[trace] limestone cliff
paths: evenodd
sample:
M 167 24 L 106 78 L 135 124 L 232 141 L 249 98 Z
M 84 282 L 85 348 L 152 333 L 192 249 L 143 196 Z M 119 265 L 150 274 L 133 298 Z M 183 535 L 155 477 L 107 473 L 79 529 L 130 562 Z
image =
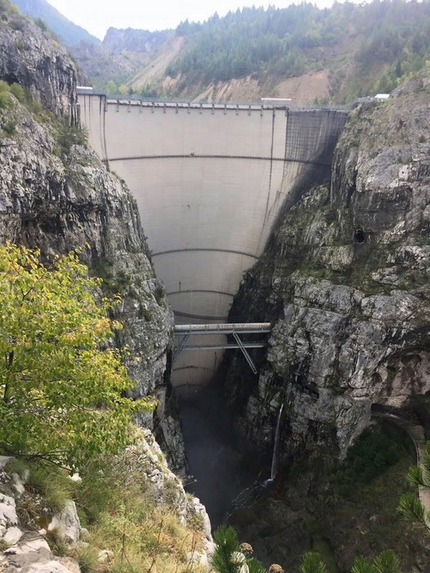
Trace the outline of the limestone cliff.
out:
M 236 428 L 247 443 L 271 460 L 279 405 L 284 405 L 280 428 L 280 459 L 278 479 L 263 501 L 237 511 L 232 520 L 263 560 L 275 559 L 288 568 L 298 568 L 302 552 L 312 549 L 324 550 L 330 557 L 331 570 L 349 571 L 355 555 L 370 556 L 391 547 L 397 551 L 405 571 L 425 571 L 428 562 L 427 541 L 408 529 L 395 512 L 406 471 L 414 459 L 404 452 L 403 465 L 370 484 L 367 491 L 354 481 L 352 499 L 342 497 L 335 480 L 338 463 L 365 428 L 389 413 L 428 427 L 428 393 L 430 389 L 430 293 L 427 279 L 430 261 L 429 216 L 430 211 L 429 180 L 430 123 L 428 112 L 430 81 L 426 79 L 412 81 L 384 104 L 364 104 L 353 110 L 341 136 L 333 160 L 331 179 L 324 185 L 299 188 L 298 200 L 286 210 L 268 245 L 264 256 L 245 276 L 229 317 L 232 322 L 272 321 L 273 327 L 266 351 L 252 351 L 259 372 L 255 377 L 240 354 L 227 354 L 218 377 L 233 411 Z M 393 448 L 400 452 L 403 446 L 395 440 Z
M 0 25 L 0 78 L 9 83 L 18 83 L 30 93 L 24 105 L 5 89 L 0 107 L 0 242 L 10 241 L 40 248 L 44 257 L 78 248 L 83 249 L 82 258 L 93 273 L 103 278 L 107 294 L 121 293 L 122 302 L 118 317 L 126 326 L 116 342 L 129 348 L 128 368 L 136 383 L 135 395 L 164 394 L 168 351 L 173 320 L 163 287 L 155 276 L 134 200 L 124 183 L 107 171 L 97 156 L 84 145 L 84 134 L 70 124 L 75 114 L 77 70 L 67 53 L 38 27 L 19 15 L 8 2 L 3 2 L 0 7 L 2 18 Z M 172 461 L 176 467 L 184 467 L 183 450 L 172 448 Z M 178 431 L 175 421 L 167 417 L 162 423 L 171 435 Z M 54 113 L 56 117 L 47 114 L 46 110 Z M 166 442 L 173 443 L 168 436 Z
M 13 135 L 1 132 L 0 143 L 2 150 L 0 158 L 0 215 L 1 223 L 0 240 L 22 243 L 32 247 L 39 247 L 44 255 L 67 252 L 77 248 L 83 248 L 82 257 L 94 273 L 103 277 L 107 288 L 113 293 L 119 292 L 123 298 L 119 316 L 125 325 L 121 342 L 130 347 L 129 369 L 138 384 L 136 394 L 147 395 L 163 382 L 171 323 L 171 315 L 162 287 L 154 275 L 134 200 L 122 182 L 108 172 L 94 153 L 80 145 L 72 145 L 66 150 L 60 148 L 57 127 L 36 122 L 31 114 L 10 94 L 8 108 L 0 110 L 1 125 L 13 123 Z
M 7 1 L 3 1 L 0 6 L 0 78 L 11 84 L 15 82 L 30 91 L 35 99 L 39 100 L 45 109 L 64 116 L 74 115 L 77 101 L 76 89 L 77 75 L 76 67 L 65 49 L 55 42 L 51 36 L 34 23 L 20 15 L 15 7 Z
M 373 408 L 413 409 L 418 398 L 430 390 L 429 352 L 430 332 L 429 324 L 430 304 L 427 280 L 430 257 L 429 235 L 430 199 L 428 195 L 430 123 L 427 111 L 429 80 L 413 84 L 383 105 L 360 107 L 354 110 L 339 142 L 333 165 L 331 184 L 312 189 L 304 188 L 298 201 L 287 212 L 261 261 L 246 275 L 230 316 L 235 321 L 272 320 L 274 324 L 266 359 L 261 357 L 259 376 L 254 378 L 246 369 L 241 371 L 239 385 L 233 381 L 238 376 L 235 364 L 227 365 L 227 390 L 240 414 L 237 423 L 242 433 L 261 446 L 272 443 L 276 414 L 281 402 L 286 405 L 282 439 L 289 452 L 330 445 L 342 458 L 351 444 L 369 422 Z

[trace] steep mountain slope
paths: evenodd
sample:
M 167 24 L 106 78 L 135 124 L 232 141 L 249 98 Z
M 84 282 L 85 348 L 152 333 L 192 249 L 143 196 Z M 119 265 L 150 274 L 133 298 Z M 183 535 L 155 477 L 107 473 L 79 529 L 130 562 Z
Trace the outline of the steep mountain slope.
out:
M 155 395 L 161 398 L 166 389 L 167 367 L 173 317 L 163 287 L 155 276 L 135 201 L 123 182 L 107 171 L 98 157 L 85 145 L 85 135 L 75 123 L 77 69 L 67 53 L 43 31 L 18 14 L 7 0 L 0 3 L 0 149 L 0 243 L 12 242 L 40 249 L 42 260 L 50 260 L 56 255 L 79 249 L 81 259 L 89 266 L 89 272 L 104 279 L 100 295 L 120 293 L 122 302 L 114 314 L 125 326 L 111 343 L 124 352 L 126 365 L 136 384 L 134 396 Z M 74 493 L 81 491 L 80 516 L 88 520 L 92 530 L 79 546 L 80 525 L 74 502 L 65 499 L 71 490 L 66 468 L 55 468 L 36 454 L 30 470 L 9 454 L 21 455 L 21 451 L 5 452 L 5 443 L 0 446 L 0 570 L 80 572 L 79 564 L 70 556 L 80 559 L 80 548 L 94 557 L 80 562 L 83 571 L 87 571 L 90 563 L 107 571 L 123 567 L 126 536 L 116 534 L 126 523 L 127 537 L 133 527 L 138 534 L 134 556 L 127 539 L 127 563 L 137 562 L 136 570 L 187 568 L 191 560 L 206 561 L 205 538 L 210 538 L 210 524 L 205 511 L 198 500 L 186 494 L 180 480 L 171 472 L 151 430 L 135 429 L 135 442 L 112 459 L 99 459 L 95 451 L 88 466 L 80 467 L 80 483 Z M 177 431 L 178 424 L 164 411 L 157 429 L 161 435 L 165 424 Z M 23 409 L 30 408 L 32 416 L 43 399 L 36 392 L 30 403 L 18 402 Z M 184 469 L 183 451 L 177 446 L 170 457 L 176 467 Z M 57 502 L 50 497 L 44 484 L 52 489 L 55 473 L 62 478 L 62 485 L 56 484 Z M 6 382 L 2 390 L 3 415 L 8 416 Z M 26 383 L 26 371 L 15 374 L 22 384 Z M 55 539 L 46 532 L 50 523 L 55 531 Z M 95 493 L 96 503 L 89 502 L 89 489 Z M 106 527 L 99 541 L 97 527 Z M 143 425 L 151 425 L 151 416 L 147 416 Z M 103 398 L 97 407 L 106 407 Z M 72 392 L 80 391 L 74 386 L 70 386 Z M 163 535 L 169 529 L 169 540 Z
M 65 44 L 71 46 L 77 44 L 82 41 L 90 41 L 97 44 L 101 41 L 89 33 L 83 28 L 73 23 L 64 16 L 55 8 L 45 0 L 13 0 L 13 4 L 17 6 L 22 13 L 36 20 L 39 19 L 45 23 L 51 31 L 55 33 Z
M 0 60 L 0 79 L 19 84 L 13 91 L 20 101 L 12 95 L 5 84 L 1 86 L 0 103 L 1 174 L 0 195 L 1 242 L 10 241 L 40 248 L 43 254 L 49 256 L 83 247 L 82 257 L 96 275 L 104 277 L 108 294 L 121 293 L 123 301 L 119 318 L 125 326 L 117 343 L 130 348 L 128 363 L 130 373 L 136 381 L 136 396 L 165 391 L 165 373 L 173 319 L 162 287 L 154 274 L 135 201 L 122 181 L 108 172 L 95 154 L 82 145 L 85 138 L 78 128 L 69 125 L 75 116 L 77 69 L 64 49 L 53 44 L 50 38 L 38 27 L 16 13 L 9 3 L 1 6 L 0 44 L 2 48 Z M 183 450 L 179 448 L 172 457 L 175 467 L 184 468 Z M 170 427 L 176 428 L 174 420 L 166 420 Z
M 177 52 L 172 45 L 178 40 L 171 30 L 152 32 L 131 29 L 121 30 L 109 28 L 102 43 L 83 42 L 71 48 L 74 56 L 95 87 L 107 90 L 111 93 L 118 93 L 119 88 L 128 78 L 133 77 L 142 70 L 147 70 L 150 76 L 164 71 Z M 150 81 L 150 77 L 145 77 L 144 86 Z M 161 56 L 163 63 L 161 69 L 158 61 Z M 124 85 L 123 89 L 129 90 Z

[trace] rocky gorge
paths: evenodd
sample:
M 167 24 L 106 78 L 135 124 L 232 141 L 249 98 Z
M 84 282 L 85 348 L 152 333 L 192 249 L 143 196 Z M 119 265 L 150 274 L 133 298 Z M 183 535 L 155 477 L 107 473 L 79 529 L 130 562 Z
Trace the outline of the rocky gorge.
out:
M 428 115 L 429 78 L 412 79 L 383 104 L 360 104 L 354 109 L 338 143 L 330 181 L 314 188 L 303 187 L 274 232 L 263 257 L 245 276 L 230 313 L 230 320 L 240 322 L 272 321 L 274 326 L 266 354 L 254 356 L 259 363 L 259 375 L 252 376 L 241 357 L 225 357 L 219 379 L 234 416 L 235 426 L 246 444 L 258 444 L 258 451 L 271 451 L 277 415 L 282 404 L 284 409 L 281 437 L 281 456 L 288 468 L 301 467 L 301 477 L 283 483 L 281 487 L 296 491 L 294 496 L 280 492 L 252 517 L 261 524 L 250 526 L 244 515 L 238 515 L 237 524 L 252 543 L 258 530 L 263 553 L 270 548 L 294 564 L 281 548 L 279 525 L 296 540 L 298 524 L 307 529 L 297 504 L 297 496 L 311 497 L 309 506 L 316 505 L 318 496 L 328 497 L 330 488 L 321 476 L 329 474 L 366 428 L 375 423 L 374 413 L 403 417 L 428 427 L 429 359 L 428 221 L 429 201 L 429 175 L 428 166 L 430 131 Z M 428 556 L 405 559 L 413 571 L 427 571 Z M 275 523 L 271 522 L 269 505 L 278 517 L 283 506 L 285 514 Z M 346 567 L 345 559 L 338 556 L 337 564 Z
M 430 200 L 430 120 L 428 114 L 430 79 L 424 75 L 405 84 L 384 104 L 364 103 L 353 108 L 336 150 L 330 180 L 320 186 L 299 185 L 276 227 L 261 260 L 246 273 L 230 314 L 231 322 L 272 322 L 273 328 L 266 351 L 254 351 L 258 374 L 254 377 L 241 355 L 227 355 L 216 376 L 237 434 L 248 451 L 271 458 L 276 425 L 279 419 L 279 474 L 260 500 L 234 511 L 231 520 L 267 563 L 275 560 L 292 568 L 297 566 L 302 551 L 329 546 L 333 566 L 342 572 L 350 569 L 352 553 L 377 552 L 404 539 L 403 562 L 408 572 L 428 573 L 429 543 L 399 522 L 392 507 L 386 521 L 381 520 L 387 483 L 379 484 L 382 504 L 361 512 L 374 537 L 350 516 L 339 518 L 337 494 L 330 481 L 366 428 L 374 425 L 378 415 L 410 420 L 428 429 L 428 393 L 430 389 L 430 292 L 428 287 Z M 56 46 L 43 30 L 0 3 L 0 78 L 29 90 L 26 96 L 4 90 L 0 103 L 0 243 L 9 241 L 39 248 L 45 258 L 78 248 L 91 273 L 103 278 L 107 294 L 120 293 L 122 301 L 117 317 L 125 326 L 114 343 L 129 350 L 127 365 L 135 384 L 134 397 L 153 395 L 161 402 L 154 419 L 147 415 L 140 421 L 145 427 L 138 455 L 149 463 L 144 472 L 162 503 L 168 489 L 176 491 L 178 516 L 185 521 L 201 516 L 203 536 L 210 538 L 210 528 L 204 508 L 188 497 L 179 481 L 167 467 L 150 429 L 154 429 L 174 471 L 184 472 L 185 454 L 177 417 L 171 415 L 168 382 L 173 318 L 162 283 L 155 276 L 135 201 L 125 186 L 83 143 L 82 133 L 75 129 L 77 69 L 63 48 Z M 0 537 L 17 548 L 0 562 L 0 570 L 43 571 L 31 561 L 19 564 L 20 540 L 26 540 L 24 531 L 16 532 L 17 518 L 12 509 L 26 484 L 13 488 L 16 478 L 5 475 L 8 494 L 1 493 Z M 39 553 L 50 571 L 70 567 L 53 558 L 39 533 Z M 358 528 L 362 544 L 351 540 Z M 343 538 L 336 527 L 345 529 Z
M 176 521 L 186 527 L 190 521 L 199 524 L 195 546 L 201 546 L 200 539 L 210 539 L 210 524 L 204 508 L 197 500 L 186 494 L 180 481 L 171 471 L 151 431 L 155 430 L 167 453 L 172 467 L 180 472 L 184 470 L 184 449 L 177 419 L 170 415 L 166 395 L 173 317 L 163 286 L 155 276 L 135 201 L 123 181 L 106 169 L 98 157 L 85 145 L 85 135 L 76 124 L 76 90 L 78 70 L 66 51 L 42 28 L 20 15 L 8 1 L 0 4 L 0 77 L 2 81 L 0 100 L 0 243 L 12 242 L 39 249 L 44 260 L 75 250 L 79 250 L 81 260 L 88 266 L 90 274 L 103 278 L 103 296 L 121 295 L 121 303 L 114 315 L 124 325 L 113 342 L 119 348 L 127 349 L 125 361 L 130 375 L 135 382 L 133 397 L 155 396 L 160 405 L 154 415 L 146 414 L 139 421 L 144 427 L 137 452 L 143 481 L 149 484 L 156 504 L 167 507 L 167 492 Z M 33 526 L 27 532 L 25 520 L 22 524 L 14 506 L 27 502 L 35 487 L 27 484 L 29 475 L 26 469 L 22 478 L 6 468 L 1 477 L 0 526 L 1 549 L 9 548 L 1 559 L 0 571 L 78 571 L 77 561 L 55 559 L 45 538 L 46 530 Z M 60 535 L 67 544 L 77 545 L 80 534 L 79 519 L 74 511 L 64 519 L 78 524 L 72 540 Z M 58 530 L 58 519 L 54 515 L 52 528 Z M 186 562 L 195 558 L 184 555 Z M 11 460 L 5 457 L 2 467 Z M 124 480 L 128 471 L 124 465 Z

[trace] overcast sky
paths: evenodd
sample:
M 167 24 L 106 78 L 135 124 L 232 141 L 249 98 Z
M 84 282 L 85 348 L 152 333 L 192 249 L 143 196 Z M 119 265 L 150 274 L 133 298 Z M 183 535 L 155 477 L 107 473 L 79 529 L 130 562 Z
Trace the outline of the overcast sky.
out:
M 102 39 L 109 27 L 124 28 L 129 27 L 154 31 L 169 28 L 175 28 L 179 23 L 187 18 L 191 21 L 205 20 L 216 11 L 220 15 L 224 15 L 230 10 L 235 10 L 239 7 L 257 5 L 266 7 L 270 4 L 280 8 L 285 8 L 295 0 L 273 0 L 268 2 L 248 0 L 132 0 L 48 0 L 50 4 L 59 10 L 62 14 L 94 35 Z M 316 0 L 316 4 L 321 7 L 331 5 L 333 0 Z M 294 1 L 299 4 L 299 0 Z

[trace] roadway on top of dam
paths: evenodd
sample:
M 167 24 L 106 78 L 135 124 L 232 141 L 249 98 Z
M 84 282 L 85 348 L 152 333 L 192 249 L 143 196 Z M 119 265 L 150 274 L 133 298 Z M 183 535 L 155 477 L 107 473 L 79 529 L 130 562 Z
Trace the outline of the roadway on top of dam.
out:
M 284 106 L 255 105 L 159 103 L 107 99 L 99 94 L 79 94 L 81 123 L 88 128 L 90 143 L 105 163 L 125 180 L 137 201 L 143 228 L 147 237 L 157 275 L 164 281 L 175 316 L 175 323 L 225 322 L 233 299 L 244 273 L 261 256 L 274 225 L 286 205 L 293 202 L 300 190 L 329 179 L 333 151 L 347 117 L 346 110 L 320 109 L 297 109 Z M 219 362 L 223 352 L 183 352 L 175 364 L 173 381 L 179 384 L 207 382 Z M 221 346 L 226 342 L 215 335 L 206 345 Z

